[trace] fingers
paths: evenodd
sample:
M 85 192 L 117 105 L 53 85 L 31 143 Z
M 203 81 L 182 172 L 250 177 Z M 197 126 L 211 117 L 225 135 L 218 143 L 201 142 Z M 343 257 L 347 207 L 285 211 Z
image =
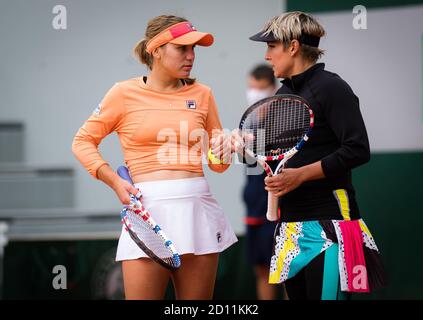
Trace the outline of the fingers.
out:
M 267 185 L 271 182 L 271 178 L 273 177 L 266 176 L 264 180 L 266 186 Z
M 265 187 L 266 190 L 273 195 L 277 197 L 280 197 L 284 195 L 290 191 L 290 189 L 288 188 L 282 188 L 284 189 L 276 188 L 271 188 Z
M 231 134 L 231 136 L 232 152 L 236 152 L 241 153 L 245 147 L 245 145 L 251 142 L 255 139 L 254 135 L 251 133 L 242 132 L 240 129 L 234 129 Z
M 279 192 L 280 192 L 281 188 L 279 187 L 265 187 L 265 191 L 266 189 L 267 191 L 272 193 L 275 194 Z
M 127 181 L 123 179 L 122 180 L 115 189 L 115 191 L 117 194 L 120 200 L 123 205 L 130 205 L 131 203 L 131 199 L 130 195 L 132 195 L 139 200 L 143 197 L 140 190 L 136 188 Z
M 126 190 L 126 193 L 129 193 L 133 195 L 137 198 L 141 195 L 140 190 L 135 187 L 131 184 L 129 182 L 125 181 L 124 189 Z
M 285 194 L 290 190 L 286 189 L 288 188 L 284 182 L 281 175 L 270 176 L 265 177 L 264 181 L 265 183 L 265 190 L 266 190 L 276 196 L 279 197 Z
M 231 138 L 228 134 L 223 133 L 218 136 L 211 139 L 211 149 L 214 156 L 219 159 L 226 158 L 224 157 L 228 158 L 228 154 L 232 153 L 231 152 Z
M 212 152 L 216 157 L 220 151 L 220 150 L 222 147 L 222 140 L 223 140 L 221 135 L 218 135 L 210 140 L 210 147 L 212 151 Z
M 225 158 L 227 154 L 235 152 L 242 153 L 244 149 L 246 144 L 256 139 L 252 133 L 248 133 L 242 132 L 238 129 L 234 129 L 230 134 L 223 132 L 213 137 L 210 141 L 210 147 L 214 156 L 219 159 Z
M 134 195 L 138 192 L 138 189 L 133 186 L 134 185 L 129 184 L 128 187 L 128 192 Z
M 283 190 L 279 190 L 281 191 L 275 193 L 273 194 L 277 197 L 280 197 L 284 195 L 290 191 L 285 189 Z
M 120 198 L 122 204 L 125 205 L 130 205 L 131 203 L 131 198 L 128 192 L 125 192 Z M 135 196 L 136 199 L 141 200 L 142 196 L 141 191 L 135 188 L 132 188 L 134 189 L 130 191 L 131 194 Z
M 224 165 L 225 164 L 231 163 L 232 159 L 232 153 L 230 150 L 223 153 L 222 159 Z
M 287 181 L 284 179 L 279 175 L 272 177 L 266 177 L 265 180 L 265 190 L 272 193 L 273 194 L 278 197 L 279 197 L 295 189 L 298 186 L 295 184 L 291 182 L 293 181 Z M 267 183 L 266 181 L 267 178 Z
M 210 148 L 212 153 L 214 157 L 220 160 L 224 163 L 230 163 L 232 160 L 232 153 L 236 152 L 242 154 L 243 154 L 244 150 L 246 144 L 255 139 L 254 135 L 252 133 L 248 133 L 242 132 L 238 129 L 234 129 L 230 134 L 225 133 L 227 132 L 222 132 L 215 136 L 210 140 Z
M 130 203 L 130 197 L 126 192 L 124 195 L 120 196 L 120 200 L 123 205 L 129 205 Z
M 274 175 L 276 176 L 266 176 L 264 180 L 266 186 L 271 187 L 276 187 L 282 184 L 283 181 L 281 180 L 279 175 Z
M 271 177 L 267 176 L 264 180 L 265 184 L 265 190 L 274 194 L 278 193 L 281 190 L 282 186 L 280 182 L 275 176 Z
M 284 190 L 282 190 L 276 193 L 275 194 L 276 197 L 280 197 L 284 195 L 290 191 Z
M 266 177 L 264 180 L 265 184 L 265 189 L 275 195 L 279 197 L 284 195 L 292 191 L 302 184 L 300 177 L 298 169 L 288 168 L 290 169 L 285 169 L 280 173 L 270 177 Z
M 141 191 L 138 189 L 132 186 L 131 187 L 130 193 L 136 197 L 138 199 L 140 199 L 142 196 Z
M 247 144 L 253 141 L 254 141 L 255 137 L 254 134 L 250 133 L 244 133 L 242 137 L 243 140 L 245 144 Z
M 242 150 L 244 146 L 244 142 L 240 133 L 240 130 L 238 129 L 234 129 L 231 134 L 231 141 L 232 151 L 237 152 Z

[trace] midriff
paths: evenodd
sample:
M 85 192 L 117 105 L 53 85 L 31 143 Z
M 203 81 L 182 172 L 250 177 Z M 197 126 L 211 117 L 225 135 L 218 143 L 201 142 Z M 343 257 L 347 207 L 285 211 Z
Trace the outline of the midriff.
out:
M 143 175 L 135 175 L 132 179 L 134 183 L 144 182 L 148 181 L 165 180 L 170 180 L 190 178 L 201 177 L 205 175 L 202 173 L 198 173 L 186 171 L 178 170 L 158 170 L 160 171 L 155 171 L 147 173 L 141 174 Z

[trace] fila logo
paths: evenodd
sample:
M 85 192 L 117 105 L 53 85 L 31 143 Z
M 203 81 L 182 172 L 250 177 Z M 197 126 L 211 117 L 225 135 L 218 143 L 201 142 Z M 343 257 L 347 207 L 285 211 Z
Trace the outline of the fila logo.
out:
M 196 109 L 196 104 L 195 100 L 187 100 L 186 103 L 187 108 L 190 109 Z
M 188 23 L 187 22 L 187 27 L 193 31 L 196 31 L 196 29 L 192 24 Z
M 222 240 L 222 237 L 220 232 L 217 232 L 216 235 L 217 241 L 219 244 Z

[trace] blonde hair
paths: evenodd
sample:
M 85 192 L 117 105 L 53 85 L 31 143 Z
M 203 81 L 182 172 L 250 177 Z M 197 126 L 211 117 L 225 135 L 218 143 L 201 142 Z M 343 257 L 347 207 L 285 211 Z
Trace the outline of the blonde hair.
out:
M 305 34 L 317 37 L 323 37 L 325 34 L 325 30 L 314 17 L 306 13 L 298 11 L 289 12 L 273 18 L 267 22 L 263 29 L 266 34 L 273 33 L 276 39 L 280 40 L 285 48 L 289 46 L 292 40 L 298 40 L 301 44 L 301 54 L 304 59 L 315 62 L 323 55 L 324 51 L 322 49 L 304 44 L 300 40 L 301 36 Z
M 181 22 L 188 21 L 187 19 L 180 17 L 172 15 L 161 15 L 152 19 L 148 22 L 144 37 L 134 46 L 133 52 L 135 56 L 141 63 L 146 65 L 152 71 L 153 63 L 153 56 L 146 51 L 148 41 L 149 41 L 158 34 L 162 31 L 173 25 Z M 191 84 L 195 82 L 195 79 L 187 78 L 183 80 L 188 84 Z

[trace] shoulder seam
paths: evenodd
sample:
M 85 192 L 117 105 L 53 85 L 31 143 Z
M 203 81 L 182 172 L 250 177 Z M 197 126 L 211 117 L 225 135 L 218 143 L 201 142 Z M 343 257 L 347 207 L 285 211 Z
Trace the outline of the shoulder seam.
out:
M 123 113 L 123 117 L 121 121 L 123 123 L 125 121 L 127 113 L 127 105 L 125 101 L 125 98 L 121 84 L 121 82 L 116 82 L 115 84 L 118 88 L 120 92 L 121 96 L 122 104 L 123 108 L 122 108 Z

